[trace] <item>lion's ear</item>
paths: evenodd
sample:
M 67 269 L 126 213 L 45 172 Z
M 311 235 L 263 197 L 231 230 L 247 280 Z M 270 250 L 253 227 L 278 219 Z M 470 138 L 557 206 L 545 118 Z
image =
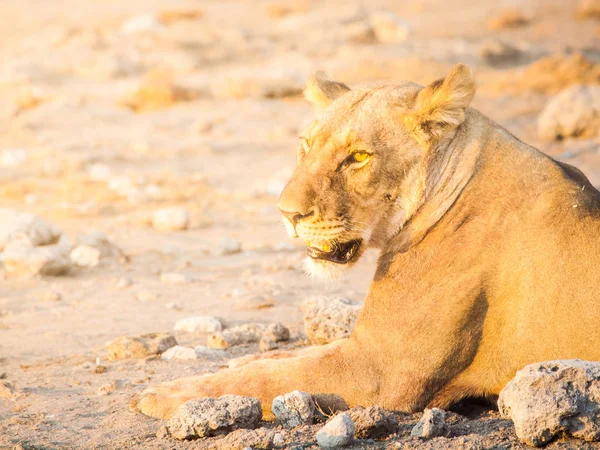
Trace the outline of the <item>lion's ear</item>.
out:
M 429 143 L 439 140 L 445 133 L 458 127 L 464 120 L 466 108 L 470 105 L 475 93 L 475 83 L 471 69 L 465 65 L 456 64 L 445 79 L 438 80 L 421 90 L 417 96 L 415 104 L 411 111 L 406 116 L 415 132 L 423 139 Z
M 345 84 L 328 80 L 325 78 L 325 74 L 320 71 L 311 76 L 304 91 L 305 98 L 320 109 L 323 109 L 330 105 L 334 100 L 350 90 Z

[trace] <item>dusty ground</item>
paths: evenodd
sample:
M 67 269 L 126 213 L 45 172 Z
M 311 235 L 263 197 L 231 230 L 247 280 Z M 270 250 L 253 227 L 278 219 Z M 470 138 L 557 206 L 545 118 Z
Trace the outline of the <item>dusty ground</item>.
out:
M 127 257 L 106 259 L 95 269 L 74 269 L 67 277 L 23 279 L 0 275 L 0 375 L 17 388 L 16 398 L 0 398 L 0 448 L 179 448 L 201 448 L 205 443 L 181 443 L 155 437 L 161 422 L 128 411 L 127 400 L 149 383 L 215 370 L 226 362 L 139 360 L 106 362 L 107 372 L 96 375 L 93 362 L 105 356 L 104 343 L 119 336 L 171 330 L 176 319 L 202 314 L 218 315 L 229 324 L 282 321 L 296 338 L 302 337 L 301 301 L 310 294 L 339 294 L 359 301 L 366 293 L 376 255 L 367 255 L 344 284 L 328 286 L 309 280 L 299 269 L 304 250 L 288 240 L 275 207 L 278 192 L 293 169 L 299 129 L 311 118 L 311 109 L 298 94 L 309 74 L 320 68 L 349 85 L 379 79 L 406 79 L 426 83 L 444 75 L 454 62 L 472 64 L 480 86 L 474 105 L 523 140 L 582 169 L 596 185 L 600 184 L 599 141 L 540 142 L 536 134 L 536 117 L 548 98 L 559 89 L 592 73 L 568 68 L 566 77 L 536 66 L 534 61 L 552 54 L 580 52 L 592 63 L 600 61 L 599 21 L 574 19 L 576 2 L 560 0 L 517 1 L 431 0 L 353 2 L 213 0 L 202 1 L 117 0 L 1 1 L 0 12 L 0 205 L 36 213 L 61 227 L 72 240 L 92 230 L 103 230 Z M 402 432 L 383 443 L 359 443 L 363 448 L 520 448 L 509 422 L 500 420 L 494 411 L 471 411 L 453 428 L 452 436 L 425 443 L 406 437 L 418 417 L 404 415 Z M 369 14 L 382 8 L 394 13 L 411 27 L 406 40 L 376 42 L 360 28 Z M 130 99 L 149 70 L 168 86 L 170 76 L 183 92 L 168 108 Z M 192 215 L 191 230 L 162 234 L 148 225 L 152 210 L 171 205 L 186 206 Z M 530 20 L 514 28 L 489 29 L 488 20 L 515 6 Z M 234 255 L 214 256 L 222 238 L 238 238 L 244 251 Z M 160 283 L 161 272 L 185 273 L 194 281 L 176 285 Z M 286 439 L 288 445 L 315 445 L 311 430 Z M 158 20 L 137 31 L 130 20 L 152 13 Z M 492 58 L 483 55 L 503 43 L 518 50 Z M 183 345 L 204 344 L 206 336 L 176 335 Z M 549 448 L 586 448 L 583 443 L 564 441 Z M 229 352 L 231 357 L 258 351 L 251 346 Z M 99 389 L 114 382 L 111 395 L 99 395 Z M 118 285 L 123 277 L 133 281 L 126 289 Z M 153 299 L 137 299 L 140 292 L 151 292 Z M 185 18 L 171 12 L 193 12 Z

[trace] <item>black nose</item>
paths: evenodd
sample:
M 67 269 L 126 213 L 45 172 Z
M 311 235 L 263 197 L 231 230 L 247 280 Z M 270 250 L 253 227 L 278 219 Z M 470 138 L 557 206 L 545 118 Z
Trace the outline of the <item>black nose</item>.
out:
M 298 221 L 307 217 L 309 217 L 313 215 L 314 211 L 310 211 L 309 213 L 304 214 L 297 212 L 293 212 L 285 211 L 280 209 L 281 214 L 289 220 L 295 228 Z

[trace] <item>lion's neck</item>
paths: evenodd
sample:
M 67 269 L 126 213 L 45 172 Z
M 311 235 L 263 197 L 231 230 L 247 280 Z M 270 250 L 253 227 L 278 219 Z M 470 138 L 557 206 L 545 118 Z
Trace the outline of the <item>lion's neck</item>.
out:
M 450 141 L 442 144 L 431 152 L 431 156 L 423 160 L 418 168 L 412 175 L 416 179 L 410 180 L 412 191 L 402 196 L 409 199 L 406 206 L 405 221 L 386 251 L 404 252 L 422 240 L 428 232 L 446 213 L 456 201 L 473 175 L 481 149 L 481 139 L 473 134 L 480 134 L 482 130 L 473 130 L 469 125 L 468 118 Z

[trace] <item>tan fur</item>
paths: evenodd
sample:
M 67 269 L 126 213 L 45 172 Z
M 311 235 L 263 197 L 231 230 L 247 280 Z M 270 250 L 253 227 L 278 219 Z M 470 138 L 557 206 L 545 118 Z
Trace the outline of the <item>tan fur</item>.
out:
M 351 337 L 326 346 L 315 347 L 289 358 L 255 360 L 239 368 L 150 388 L 132 403 L 136 409 L 154 417 L 168 417 L 181 402 L 193 397 L 231 393 L 259 397 L 268 418 L 273 397 L 297 389 L 315 393 L 336 393 L 351 405 L 374 405 L 410 412 L 432 405 L 444 408 L 468 396 L 494 397 L 525 364 L 557 358 L 600 359 L 600 260 L 600 194 L 577 169 L 555 161 L 522 142 L 469 106 L 475 87 L 469 70 L 459 65 L 446 80 L 423 89 L 415 84 L 379 85 L 344 93 L 328 106 L 308 132 L 311 151 L 303 151 L 299 165 L 280 199 L 280 208 L 305 215 L 295 225 L 300 238 L 330 242 L 362 237 L 368 246 L 380 247 L 381 255 L 361 316 Z M 347 157 L 349 143 L 343 139 L 351 128 L 354 142 L 373 155 L 362 168 L 340 168 L 340 161 Z

